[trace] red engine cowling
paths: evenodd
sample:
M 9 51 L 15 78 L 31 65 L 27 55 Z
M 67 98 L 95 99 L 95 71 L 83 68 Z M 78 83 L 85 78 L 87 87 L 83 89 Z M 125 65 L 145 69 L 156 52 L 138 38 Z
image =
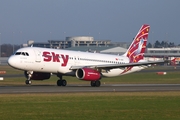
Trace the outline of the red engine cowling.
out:
M 81 69 L 77 69 L 76 72 L 76 76 L 77 78 L 82 80 L 93 81 L 100 80 L 101 79 L 101 75 L 100 72 L 97 71 L 93 69 L 89 68 L 79 68 Z
M 31 79 L 32 80 L 43 80 L 48 79 L 52 76 L 50 75 L 52 74 L 48 73 L 34 72 L 33 73 Z M 26 72 L 25 70 L 24 74 L 27 79 L 28 77 L 27 70 Z

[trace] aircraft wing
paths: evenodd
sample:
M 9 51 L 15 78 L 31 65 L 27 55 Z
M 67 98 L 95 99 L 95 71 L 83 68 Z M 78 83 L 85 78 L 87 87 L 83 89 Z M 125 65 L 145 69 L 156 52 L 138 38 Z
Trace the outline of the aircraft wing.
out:
M 165 63 L 165 61 L 163 60 L 159 60 L 161 61 L 152 61 L 144 62 L 132 63 L 118 64 L 107 64 L 95 65 L 81 66 L 71 66 L 71 68 L 69 69 L 74 70 L 86 67 L 90 68 L 94 68 L 107 69 L 122 68 L 128 67 L 139 66 L 147 65 L 156 64 Z

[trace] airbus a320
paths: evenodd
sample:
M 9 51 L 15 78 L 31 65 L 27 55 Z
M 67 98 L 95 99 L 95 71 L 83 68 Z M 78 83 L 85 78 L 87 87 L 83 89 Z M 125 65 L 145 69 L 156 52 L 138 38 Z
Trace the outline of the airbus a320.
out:
M 152 61 L 152 62 L 144 60 L 144 54 L 146 47 L 150 26 L 144 23 L 140 29 L 129 47 L 126 53 L 120 56 L 119 55 L 115 55 L 95 53 L 86 52 L 74 51 L 59 49 L 44 48 L 34 47 L 27 47 L 18 49 L 8 60 L 8 64 L 12 67 L 18 69 L 23 70 L 26 78 L 25 84 L 31 84 L 31 80 L 42 80 L 49 79 L 53 73 L 59 77 L 57 81 L 58 86 L 67 86 L 67 81 L 63 79 L 63 76 L 73 76 L 81 80 L 90 81 L 90 85 L 93 87 L 99 87 L 101 84 L 100 80 L 104 77 L 110 77 L 119 76 L 142 70 L 143 69 L 147 68 L 148 65 L 153 64 L 157 64 L 165 61 Z

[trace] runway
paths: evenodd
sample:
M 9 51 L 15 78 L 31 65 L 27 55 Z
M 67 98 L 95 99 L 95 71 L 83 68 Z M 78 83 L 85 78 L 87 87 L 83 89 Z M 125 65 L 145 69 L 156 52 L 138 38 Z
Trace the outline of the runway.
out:
M 10 85 L 0 85 L 0 94 L 4 94 L 23 93 L 66 93 L 85 92 L 146 92 L 171 91 L 180 91 L 180 84 L 103 84 L 99 87 L 90 87 L 90 85 L 88 84 L 79 85 L 77 84 L 69 84 L 65 87 L 61 87 L 54 85 L 35 85 L 31 84 L 33 85 L 14 85 L 16 86 Z M 179 65 L 175 70 L 174 67 L 170 67 L 166 66 L 168 67 L 163 67 L 163 69 L 159 70 L 154 69 L 150 70 L 144 70 L 139 72 L 153 72 L 164 71 L 168 72 L 179 71 L 180 69 Z M 20 75 L 5 75 L 1 76 L 4 77 L 8 79 L 10 77 L 18 77 L 25 76 L 22 74 Z
M 35 85 L 27 86 L 29 85 L 13 86 L 0 86 L 0 94 L 7 94 L 32 93 L 65 93 L 90 92 L 151 92 L 168 91 L 180 91 L 180 84 L 110 84 L 108 85 L 103 85 L 100 87 L 91 87 L 88 85 L 69 85 L 65 87 L 61 87 L 53 85 Z

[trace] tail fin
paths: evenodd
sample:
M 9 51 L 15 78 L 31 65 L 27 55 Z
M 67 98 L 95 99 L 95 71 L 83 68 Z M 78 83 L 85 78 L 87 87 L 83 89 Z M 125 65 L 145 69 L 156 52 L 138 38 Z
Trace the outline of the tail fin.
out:
M 176 59 L 178 58 L 175 58 L 170 61 L 171 65 L 176 65 Z
M 129 59 L 131 64 L 132 63 L 138 62 L 138 61 L 143 59 L 144 58 L 144 54 L 146 47 L 148 37 L 149 29 L 150 31 L 150 26 L 146 24 L 144 24 L 140 29 L 133 41 L 129 47 L 127 51 L 124 55 L 125 57 L 126 55 Z

